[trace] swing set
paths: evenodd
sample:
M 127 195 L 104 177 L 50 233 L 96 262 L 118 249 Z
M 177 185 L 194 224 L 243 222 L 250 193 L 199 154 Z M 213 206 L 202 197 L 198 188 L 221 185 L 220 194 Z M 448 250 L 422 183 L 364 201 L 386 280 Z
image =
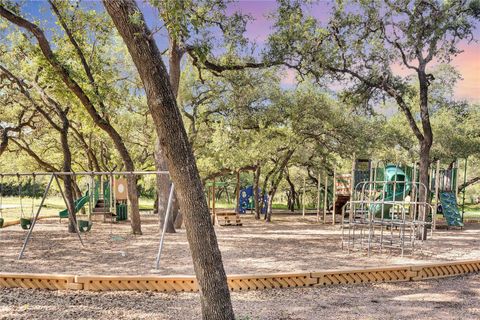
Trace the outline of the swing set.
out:
M 169 175 L 169 171 L 140 171 L 136 172 L 59 172 L 27 173 L 0 173 L 0 227 L 4 225 L 3 210 L 3 198 L 4 192 L 3 177 L 17 177 L 19 185 L 20 211 L 21 216 L 20 224 L 23 229 L 28 231 L 17 259 L 22 259 L 40 214 L 53 183 L 55 181 L 66 206 L 67 216 L 73 225 L 76 234 L 82 246 L 85 246 L 81 236 L 81 232 L 89 231 L 92 226 L 91 215 L 97 208 L 90 208 L 89 220 L 76 220 L 75 213 L 78 211 L 75 205 L 84 206 L 79 200 L 86 197 L 95 199 L 98 202 L 104 203 L 106 209 L 113 208 L 114 212 L 110 212 L 113 221 L 113 216 L 121 218 L 115 220 L 126 220 L 127 216 L 127 203 L 128 199 L 126 191 L 126 180 L 121 178 L 117 179 L 114 176 L 124 176 L 122 177 L 154 174 L 157 175 Z M 58 177 L 67 176 L 90 176 L 92 183 L 84 196 L 77 200 L 73 208 L 69 205 Z M 23 205 L 24 204 L 21 180 L 21 176 L 33 176 L 33 192 L 37 191 L 36 181 L 36 177 L 41 176 L 47 176 L 49 179 L 38 206 L 35 206 L 35 200 L 32 196 L 32 210 L 29 218 Z M 166 230 L 164 228 L 161 232 L 159 248 L 156 263 L 158 269 L 160 260 Z M 166 218 L 167 220 L 171 210 L 173 198 L 173 184 L 171 184 L 171 188 L 167 207 Z M 108 193 L 104 188 L 102 177 L 109 177 L 110 185 L 108 185 Z M 94 182 L 95 175 L 100 177 L 100 191 L 95 190 L 97 185 Z M 86 200 L 90 207 L 93 207 L 93 202 Z M 114 192 L 111 192 L 110 186 L 114 186 Z M 105 214 L 102 209 L 100 213 Z

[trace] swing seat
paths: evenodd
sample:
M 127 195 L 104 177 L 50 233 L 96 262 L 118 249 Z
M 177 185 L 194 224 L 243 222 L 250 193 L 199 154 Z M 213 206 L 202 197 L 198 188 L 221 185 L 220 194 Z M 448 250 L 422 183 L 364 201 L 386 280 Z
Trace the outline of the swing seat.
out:
M 91 229 L 93 225 L 94 224 L 90 221 L 86 220 L 79 220 L 77 221 L 78 227 L 80 232 L 89 232 Z
M 20 218 L 20 224 L 23 230 L 29 230 L 31 227 L 31 219 L 27 218 Z
M 67 218 L 69 217 L 68 212 L 67 210 L 62 210 L 64 211 L 59 212 L 59 217 L 60 219 Z
M 4 218 L 0 218 L 0 228 L 2 228 L 4 224 Z

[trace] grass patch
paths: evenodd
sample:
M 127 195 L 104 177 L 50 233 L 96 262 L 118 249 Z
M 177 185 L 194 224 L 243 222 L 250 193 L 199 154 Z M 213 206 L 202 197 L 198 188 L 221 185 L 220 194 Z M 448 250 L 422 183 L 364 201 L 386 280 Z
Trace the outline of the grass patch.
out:
M 32 215 L 32 198 L 23 198 L 20 204 L 20 197 L 3 197 L 2 202 L 3 208 L 0 209 L 0 216 L 4 218 L 6 221 L 17 220 L 22 217 L 30 218 Z M 66 207 L 63 198 L 58 196 L 51 196 L 46 198 L 39 217 L 46 216 L 58 215 L 59 211 L 64 210 Z M 154 204 L 154 199 L 140 198 L 139 201 L 139 207 L 141 211 L 149 211 L 153 210 Z M 34 207 L 33 214 L 35 214 L 42 199 L 38 198 L 34 200 Z M 88 204 L 84 206 L 88 209 Z M 22 212 L 22 207 L 23 209 L 23 215 Z

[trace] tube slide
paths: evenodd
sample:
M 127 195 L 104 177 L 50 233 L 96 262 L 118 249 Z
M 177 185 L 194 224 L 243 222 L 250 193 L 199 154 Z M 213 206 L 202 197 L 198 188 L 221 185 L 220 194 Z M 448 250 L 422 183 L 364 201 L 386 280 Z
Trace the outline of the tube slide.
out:
M 390 210 L 394 204 L 387 202 L 402 201 L 409 194 L 411 187 L 410 179 L 403 170 L 395 165 L 387 165 L 384 170 L 384 176 L 385 182 L 383 186 L 383 194 L 379 198 L 375 200 L 376 203 L 371 206 L 371 212 L 377 217 L 391 218 L 390 215 Z
M 89 195 L 88 191 L 87 191 L 84 196 L 74 201 L 74 212 L 76 213 L 84 206 L 88 203 L 90 198 Z M 68 218 L 68 210 L 66 209 L 63 210 L 59 212 L 59 217 L 62 218 Z

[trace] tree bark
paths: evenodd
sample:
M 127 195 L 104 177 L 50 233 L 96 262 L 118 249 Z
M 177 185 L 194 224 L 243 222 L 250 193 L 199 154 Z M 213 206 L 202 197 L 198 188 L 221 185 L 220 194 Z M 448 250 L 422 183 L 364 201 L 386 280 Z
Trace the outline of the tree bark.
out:
M 254 197 L 255 215 L 255 219 L 259 221 L 261 214 L 261 210 L 260 199 L 262 203 L 263 203 L 263 197 L 261 200 L 260 198 L 260 188 L 259 186 L 260 182 L 261 166 L 258 162 L 257 164 L 254 175 L 254 186 L 253 184 L 254 192 Z
M 67 208 L 71 213 L 71 217 L 69 217 L 69 223 L 68 230 L 71 234 L 76 232 L 75 228 L 76 220 L 76 214 L 74 210 L 75 206 L 74 203 L 74 199 L 73 180 L 71 175 L 66 175 L 64 178 L 64 191 L 67 203 Z M 63 151 L 63 155 L 64 159 L 63 164 L 63 170 L 66 172 L 71 172 L 72 169 L 71 164 L 71 153 L 68 142 L 68 119 L 66 122 L 66 126 L 64 125 L 61 133 L 61 143 Z
M 166 212 L 168 201 L 171 185 L 169 176 L 164 174 L 158 174 L 156 178 L 157 190 L 157 199 L 156 203 L 160 221 L 161 228 L 163 228 L 165 221 Z M 158 144 L 158 138 L 157 143 L 154 154 L 156 170 L 159 171 L 168 171 L 168 167 L 159 145 Z M 168 233 L 174 233 L 176 232 L 174 224 L 175 219 L 175 215 L 172 209 L 172 211 L 167 222 L 166 231 Z
M 466 188 L 470 186 L 478 183 L 479 181 L 480 183 L 480 176 L 478 176 L 473 178 L 472 178 L 467 181 L 463 184 L 459 186 L 458 190 L 461 192 Z
M 150 31 L 147 27 L 141 12 L 133 0 L 104 0 L 104 5 L 125 42 L 141 78 L 145 88 L 149 108 L 154 121 L 162 150 L 166 158 L 171 177 L 174 183 L 185 220 L 186 231 L 196 275 L 199 284 L 203 319 L 213 320 L 220 319 L 234 319 L 234 315 L 221 256 L 213 226 L 211 220 L 201 181 L 191 146 L 189 142 L 170 82 L 161 55 Z M 136 23 L 130 18 L 134 16 L 140 18 L 140 22 Z
M 176 99 L 178 95 L 181 71 L 181 61 L 184 51 L 179 48 L 178 43 L 171 33 L 169 33 L 169 78 L 172 89 Z M 163 225 L 165 216 L 165 212 L 168 200 L 169 193 L 170 177 L 166 175 L 157 175 L 157 192 L 159 211 L 162 227 Z M 176 232 L 175 228 L 181 228 L 183 221 L 179 208 L 176 192 L 175 191 L 171 212 L 166 231 L 168 233 L 174 233 Z M 159 138 L 157 136 L 156 144 L 155 159 L 156 171 L 168 171 L 168 167 L 162 153 Z
M 418 75 L 420 95 L 420 114 L 423 132 L 423 139 L 419 141 L 420 145 L 419 182 L 425 186 L 425 188 L 420 188 L 419 196 L 421 201 L 429 202 L 429 176 L 430 156 L 430 152 L 433 141 L 433 135 L 429 117 L 428 102 L 428 91 L 429 81 L 425 72 L 425 65 L 421 64 L 418 71 Z M 426 207 L 420 208 L 421 220 L 426 221 L 428 211 Z M 423 240 L 426 240 L 427 234 L 426 225 L 421 235 Z
M 272 169 L 268 172 L 267 173 L 264 180 L 262 188 L 262 197 L 266 197 L 265 196 L 267 193 L 267 187 L 270 177 L 274 174 L 277 169 L 278 165 L 278 163 L 277 161 Z M 263 210 L 264 206 L 264 202 L 263 200 L 260 204 L 260 210 Z M 268 215 L 265 215 L 265 220 L 267 216 Z M 267 202 L 267 208 L 268 206 L 268 200 Z
M 297 198 L 297 193 L 295 187 L 295 186 L 291 180 L 289 175 L 288 168 L 286 170 L 285 176 L 286 180 L 289 185 L 290 189 L 289 198 L 289 208 L 288 208 L 293 214 L 295 211 L 295 207 L 298 201 Z

